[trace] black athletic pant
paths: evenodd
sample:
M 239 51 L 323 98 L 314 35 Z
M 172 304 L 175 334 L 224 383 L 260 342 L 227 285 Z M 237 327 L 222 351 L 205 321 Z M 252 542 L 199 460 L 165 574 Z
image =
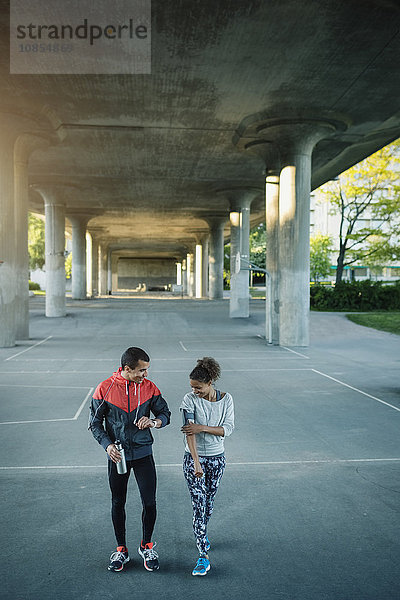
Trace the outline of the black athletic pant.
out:
M 156 474 L 153 456 L 150 455 L 139 459 L 131 461 L 127 461 L 127 473 L 123 475 L 118 474 L 115 463 L 110 460 L 108 462 L 108 470 L 109 482 L 112 495 L 112 508 L 111 512 L 114 529 L 117 542 L 117 546 L 126 546 L 126 530 L 125 526 L 126 518 L 125 507 L 127 492 L 128 482 L 131 470 L 133 470 L 140 493 L 142 504 L 142 514 L 143 544 L 150 543 L 156 519 Z

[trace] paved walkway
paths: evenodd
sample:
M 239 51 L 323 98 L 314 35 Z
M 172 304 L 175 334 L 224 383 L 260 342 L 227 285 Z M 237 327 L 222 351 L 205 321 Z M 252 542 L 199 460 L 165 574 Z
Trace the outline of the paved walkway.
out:
M 311 348 L 269 348 L 261 337 L 264 330 L 264 302 L 252 301 L 250 319 L 229 320 L 227 302 L 114 298 L 68 303 L 68 316 L 63 319 L 45 319 L 43 299 L 33 298 L 31 302 L 31 340 L 0 351 L 0 378 L 2 453 L 0 461 L 2 534 L 2 597 L 8 600 L 104 600 L 148 594 L 160 599 L 209 597 L 236 600 L 252 597 L 285 600 L 393 600 L 400 595 L 399 553 L 400 549 L 400 397 L 399 393 L 400 337 L 356 326 L 340 314 L 313 312 L 311 316 Z M 140 538 L 140 499 L 132 482 L 128 498 L 128 540 L 133 561 L 119 575 L 107 572 L 108 557 L 114 547 L 104 452 L 87 431 L 88 403 L 93 388 L 117 367 L 122 350 L 131 345 L 143 346 L 152 357 L 150 377 L 162 389 L 174 416 L 169 427 L 156 433 L 154 453 L 158 468 L 158 518 L 155 534 L 162 568 L 156 573 L 145 572 L 135 549 Z M 235 400 L 236 430 L 226 443 L 228 466 L 217 497 L 210 528 L 212 570 L 204 579 L 189 575 L 197 555 L 191 530 L 191 506 L 180 467 L 183 448 L 178 407 L 188 387 L 188 374 L 198 357 L 209 354 L 220 360 L 223 370 L 220 387 L 231 392 Z

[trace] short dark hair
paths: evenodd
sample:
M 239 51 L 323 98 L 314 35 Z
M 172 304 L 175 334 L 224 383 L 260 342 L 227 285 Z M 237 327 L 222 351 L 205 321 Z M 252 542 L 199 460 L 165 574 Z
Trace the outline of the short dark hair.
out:
M 121 359 L 121 366 L 123 370 L 126 365 L 133 369 L 138 365 L 139 359 L 146 362 L 150 362 L 150 358 L 146 352 L 142 349 L 137 347 L 130 347 L 122 354 Z

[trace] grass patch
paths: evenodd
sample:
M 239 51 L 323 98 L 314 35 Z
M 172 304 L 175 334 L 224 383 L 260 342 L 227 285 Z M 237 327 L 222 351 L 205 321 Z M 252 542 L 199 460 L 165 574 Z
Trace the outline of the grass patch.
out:
M 252 289 L 250 286 L 250 294 L 253 299 L 255 298 L 258 299 L 265 299 L 266 295 L 266 293 L 265 289 L 263 290 L 258 289 L 253 287 Z
M 353 322 L 360 325 L 384 331 L 400 335 L 400 312 L 372 312 L 374 313 L 352 314 L 347 314 L 346 317 Z

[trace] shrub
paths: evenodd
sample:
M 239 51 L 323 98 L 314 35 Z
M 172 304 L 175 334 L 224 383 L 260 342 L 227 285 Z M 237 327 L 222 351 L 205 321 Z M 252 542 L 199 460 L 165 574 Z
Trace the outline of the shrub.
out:
M 34 282 L 30 280 L 29 281 L 29 290 L 41 290 L 40 286 L 39 284 Z
M 385 285 L 380 281 L 367 281 L 343 282 L 339 282 L 335 287 L 331 288 L 320 285 L 315 285 L 310 288 L 310 302 L 311 308 L 318 310 L 357 311 L 386 310 L 400 310 L 400 283 L 399 281 L 392 285 Z

